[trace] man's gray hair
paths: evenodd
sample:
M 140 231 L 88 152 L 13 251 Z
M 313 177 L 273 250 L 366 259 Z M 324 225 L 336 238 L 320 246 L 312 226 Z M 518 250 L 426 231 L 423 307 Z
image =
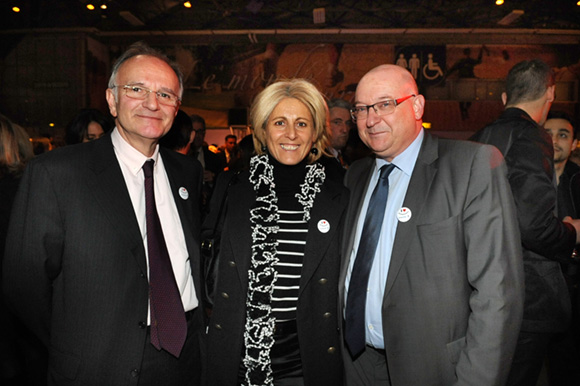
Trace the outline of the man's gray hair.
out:
M 120 68 L 124 62 L 134 57 L 142 55 L 145 56 L 151 56 L 159 59 L 168 64 L 174 71 L 179 81 L 179 97 L 181 98 L 183 91 L 183 75 L 177 63 L 171 60 L 162 52 L 149 46 L 144 42 L 141 41 L 134 43 L 118 58 L 113 66 L 112 73 L 107 87 L 115 90 L 115 98 L 117 99 L 116 79 Z

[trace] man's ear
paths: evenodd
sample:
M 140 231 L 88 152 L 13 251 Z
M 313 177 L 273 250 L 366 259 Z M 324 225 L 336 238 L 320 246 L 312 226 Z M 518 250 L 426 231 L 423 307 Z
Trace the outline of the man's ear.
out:
M 504 92 L 502 92 L 501 97 L 503 105 L 506 106 L 507 102 L 507 94 Z
M 423 95 L 419 94 L 413 100 L 413 107 L 415 118 L 416 120 L 420 120 L 423 116 L 425 103 L 425 99 Z
M 106 98 L 109 108 L 110 112 L 113 117 L 117 117 L 116 105 L 115 94 L 112 88 L 107 88 L 106 93 Z
M 555 97 L 555 85 L 549 86 L 546 92 L 546 101 L 551 103 L 552 102 L 554 101 Z

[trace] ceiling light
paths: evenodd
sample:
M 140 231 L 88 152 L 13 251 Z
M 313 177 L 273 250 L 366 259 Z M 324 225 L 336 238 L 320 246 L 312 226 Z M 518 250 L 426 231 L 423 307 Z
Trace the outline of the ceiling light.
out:
M 496 0 L 495 4 L 498 5 L 502 5 L 504 4 L 504 0 Z
M 16 13 L 19 13 L 20 12 L 20 8 L 16 6 L 14 6 L 13 8 L 12 6 L 12 11 Z
M 91 10 L 95 10 L 95 6 L 92 4 L 90 3 L 86 5 L 86 7 L 87 9 L 93 11 Z
M 107 5 L 103 3 L 103 4 L 100 5 L 100 7 L 102 10 L 106 10 L 107 9 Z
M 187 1 L 183 3 L 183 6 L 186 8 L 191 8 L 192 6 L 191 2 Z

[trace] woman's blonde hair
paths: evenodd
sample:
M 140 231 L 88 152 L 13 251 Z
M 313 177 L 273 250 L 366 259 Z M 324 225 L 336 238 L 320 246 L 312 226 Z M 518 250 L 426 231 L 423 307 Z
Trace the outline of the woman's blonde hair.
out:
M 27 132 L 21 127 L 13 123 L 7 118 L 0 114 L 0 177 L 7 175 L 19 176 L 23 171 L 27 162 L 34 157 L 33 148 Z
M 310 164 L 319 159 L 323 153 L 326 154 L 326 149 L 329 143 L 328 122 L 329 117 L 328 108 L 323 96 L 312 83 L 304 79 L 291 79 L 279 81 L 268 86 L 256 96 L 250 111 L 250 118 L 254 133 L 254 143 L 256 154 L 262 154 L 265 152 L 266 142 L 266 127 L 270 116 L 272 112 L 281 101 L 286 98 L 293 98 L 303 103 L 308 109 L 312 117 L 314 128 L 315 140 L 313 146 L 318 149 L 317 154 L 309 153 L 307 162 Z

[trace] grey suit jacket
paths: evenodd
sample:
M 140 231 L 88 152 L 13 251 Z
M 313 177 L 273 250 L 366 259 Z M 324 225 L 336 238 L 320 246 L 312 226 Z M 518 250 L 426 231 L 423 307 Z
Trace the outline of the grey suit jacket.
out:
M 109 135 L 97 141 L 58 149 L 37 158 L 30 163 L 22 179 L 11 217 L 4 268 L 6 298 L 19 316 L 48 346 L 50 358 L 49 371 L 54 382 L 74 385 L 135 385 L 139 378 L 130 375 L 140 369 L 146 343 L 148 296 L 147 266 L 143 240 L 121 170 Z M 201 295 L 199 268 L 199 204 L 202 172 L 199 163 L 166 149 L 160 149 L 184 232 L 197 293 Z M 179 187 L 186 187 L 190 197 L 183 199 L 178 193 Z
M 507 376 L 521 323 L 524 291 L 522 258 L 513 199 L 506 176 L 506 169 L 502 156 L 495 148 L 467 142 L 437 139 L 426 133 L 410 182 L 403 206 L 411 209 L 412 217 L 408 222 L 398 222 L 382 307 L 383 333 L 388 367 L 392 386 L 421 385 L 503 385 Z M 366 158 L 350 166 L 345 180 L 352 193 L 347 217 L 340 290 L 340 305 L 344 307 L 344 281 L 353 245 L 354 229 L 375 159 Z M 346 350 L 344 360 L 352 360 Z

